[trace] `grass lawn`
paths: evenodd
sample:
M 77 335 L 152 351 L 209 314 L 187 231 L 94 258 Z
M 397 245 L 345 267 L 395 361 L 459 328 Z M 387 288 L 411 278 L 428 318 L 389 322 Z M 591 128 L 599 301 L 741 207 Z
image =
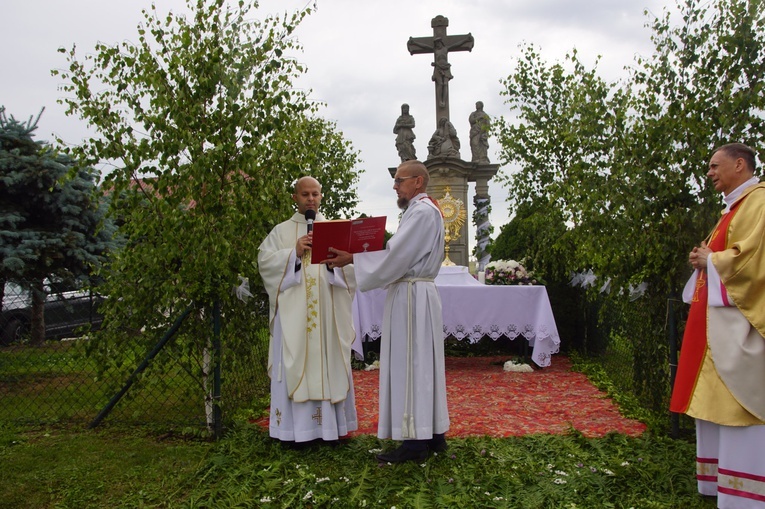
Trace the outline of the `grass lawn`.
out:
M 240 424 L 217 443 L 198 437 L 187 437 L 145 429 L 105 427 L 94 430 L 63 428 L 0 427 L 0 460 L 3 466 L 3 481 L 0 485 L 0 508 L 121 508 L 154 507 L 220 508 L 239 507 L 384 507 L 587 508 L 715 508 L 715 502 L 697 496 L 694 475 L 695 446 L 691 442 L 647 435 L 636 439 L 617 435 L 591 440 L 577 434 L 532 436 L 500 439 L 472 438 L 450 440 L 450 449 L 420 464 L 380 465 L 373 454 L 395 444 L 369 436 L 356 437 L 336 448 L 318 444 L 302 451 L 285 450 L 254 425 Z

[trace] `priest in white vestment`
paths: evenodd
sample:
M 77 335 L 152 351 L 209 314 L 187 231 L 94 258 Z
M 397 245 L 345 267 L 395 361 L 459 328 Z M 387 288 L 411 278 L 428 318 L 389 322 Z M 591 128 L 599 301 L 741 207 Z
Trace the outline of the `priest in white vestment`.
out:
M 350 361 L 351 347 L 355 337 L 352 316 L 352 299 L 356 288 L 352 266 L 330 269 L 322 264 L 310 264 L 311 237 L 305 211 L 314 211 L 316 220 L 325 220 L 318 210 L 321 200 L 321 186 L 313 177 L 303 177 L 297 181 L 293 198 L 299 210 L 289 219 L 276 226 L 259 247 L 258 268 L 269 296 L 271 337 L 269 349 L 268 372 L 271 379 L 270 436 L 294 448 L 316 439 L 336 444 L 339 438 L 358 428 Z
M 443 324 L 441 300 L 434 281 L 444 260 L 444 233 L 443 218 L 439 207 L 426 193 L 429 177 L 428 169 L 420 161 L 410 160 L 398 166 L 394 179 L 394 189 L 397 193 L 399 207 L 404 209 L 397 231 L 382 251 L 352 254 L 332 249 L 339 257 L 324 261 L 332 269 L 352 262 L 360 291 L 387 287 L 380 351 L 378 437 L 404 441 L 402 445 L 393 451 L 380 454 L 376 458 L 386 462 L 421 461 L 427 458 L 428 451 L 443 452 L 447 447 L 444 435 L 449 427 L 446 393 Z

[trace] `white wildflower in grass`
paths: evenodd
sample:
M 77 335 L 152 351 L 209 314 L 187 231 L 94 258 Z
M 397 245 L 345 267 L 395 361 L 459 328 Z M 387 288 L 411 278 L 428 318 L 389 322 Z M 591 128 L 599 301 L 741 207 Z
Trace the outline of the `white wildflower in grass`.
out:
M 283 482 L 284 485 L 287 485 L 292 483 L 293 481 L 293 479 L 289 478 L 291 479 L 288 479 L 284 481 Z
M 602 470 L 606 475 L 613 476 L 614 474 L 614 473 L 608 469 L 604 469 Z
M 304 502 L 306 500 L 310 500 L 313 496 L 313 492 L 309 490 L 303 498 Z
M 547 467 L 548 470 L 552 470 L 554 467 L 554 465 L 552 464 L 548 464 Z
M 266 496 L 267 497 L 263 497 L 260 499 L 260 503 L 270 503 L 272 501 L 270 497 Z
M 329 481 L 330 479 L 329 477 L 325 477 L 323 478 L 319 478 L 315 481 L 318 483 L 325 482 L 325 481 Z
M 349 478 L 348 478 L 344 476 L 340 477 L 340 480 L 345 482 L 347 482 L 345 483 L 350 482 Z
M 498 496 L 493 498 L 494 501 L 500 501 L 504 500 L 504 498 L 500 496 Z
M 370 449 L 368 452 L 372 454 L 377 454 L 382 452 L 382 449 Z
M 566 484 L 568 482 L 565 480 L 560 478 L 556 478 L 553 482 L 560 485 L 562 484 Z
M 621 466 L 629 466 L 629 462 L 627 461 L 625 461 L 621 463 Z
M 557 470 L 554 472 L 556 475 L 567 476 L 569 475 L 564 471 Z

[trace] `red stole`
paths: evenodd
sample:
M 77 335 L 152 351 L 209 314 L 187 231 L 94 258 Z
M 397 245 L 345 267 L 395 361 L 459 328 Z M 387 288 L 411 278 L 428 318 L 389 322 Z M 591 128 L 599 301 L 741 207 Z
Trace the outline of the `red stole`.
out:
M 679 362 L 670 403 L 670 411 L 678 413 L 685 413 L 689 406 L 699 375 L 707 347 L 707 319 L 708 297 L 707 274 L 706 270 L 701 270 L 697 279 L 682 342 Z M 711 235 L 708 245 L 713 252 L 725 250 L 728 227 L 738 207 L 743 200 L 742 198 L 721 218 Z
M 427 197 L 420 198 L 420 200 L 427 199 L 431 201 L 434 204 L 441 214 L 442 218 L 443 216 L 443 211 L 440 206 L 437 200 L 429 195 L 425 196 Z

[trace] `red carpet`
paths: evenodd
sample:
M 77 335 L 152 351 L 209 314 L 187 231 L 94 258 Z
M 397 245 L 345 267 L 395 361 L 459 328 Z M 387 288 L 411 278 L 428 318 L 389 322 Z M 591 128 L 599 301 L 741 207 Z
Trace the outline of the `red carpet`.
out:
M 501 363 L 508 357 L 450 357 L 446 358 L 447 394 L 451 425 L 447 435 L 451 437 L 483 436 L 502 437 L 542 433 L 547 434 L 566 434 L 572 427 L 587 437 L 601 437 L 612 431 L 634 437 L 642 434 L 647 427 L 640 422 L 621 416 L 615 404 L 589 382 L 585 375 L 571 371 L 569 358 L 555 355 L 551 366 L 531 373 L 505 372 Z M 350 435 L 376 434 L 378 413 L 378 371 L 353 371 L 359 429 Z M 268 428 L 268 417 L 258 422 Z

